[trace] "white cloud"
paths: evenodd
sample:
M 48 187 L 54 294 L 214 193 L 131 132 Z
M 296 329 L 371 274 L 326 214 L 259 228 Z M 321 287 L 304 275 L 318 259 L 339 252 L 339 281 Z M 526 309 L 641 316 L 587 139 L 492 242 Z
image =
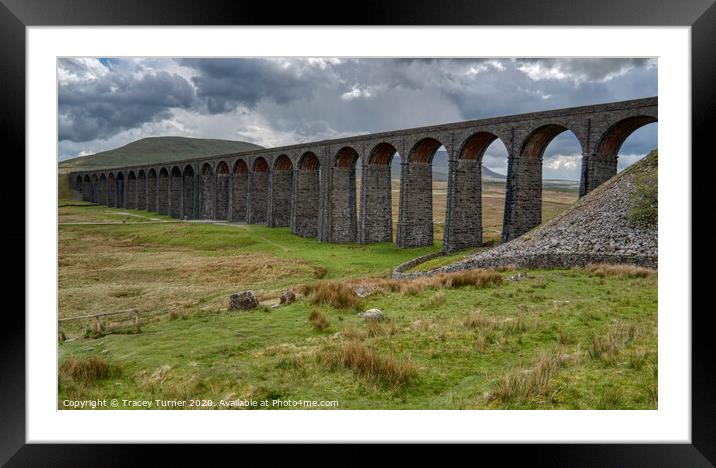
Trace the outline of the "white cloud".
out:
M 544 166 L 549 169 L 554 170 L 565 170 L 572 171 L 581 167 L 581 163 L 582 157 L 580 154 L 575 154 L 569 155 L 557 154 L 548 159 L 544 161 Z

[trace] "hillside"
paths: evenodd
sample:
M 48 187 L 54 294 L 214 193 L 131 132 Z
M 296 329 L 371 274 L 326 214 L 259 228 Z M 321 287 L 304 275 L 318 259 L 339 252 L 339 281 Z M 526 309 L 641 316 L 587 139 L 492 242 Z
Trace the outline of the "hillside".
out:
M 151 163 L 162 163 L 176 161 L 194 157 L 233 153 L 261 149 L 262 147 L 254 144 L 241 141 L 179 137 L 152 137 L 138 140 L 121 147 L 91 155 L 74 158 L 60 162 L 58 166 L 60 172 L 65 172 L 98 168 L 118 167 Z
M 657 203 L 658 152 L 654 149 L 648 156 L 600 186 L 557 217 L 514 240 L 491 249 L 476 253 L 459 262 L 435 270 L 431 273 L 510 265 L 531 268 L 560 268 L 586 265 L 590 263 L 621 263 L 656 267 L 658 262 L 658 226 L 656 221 Z

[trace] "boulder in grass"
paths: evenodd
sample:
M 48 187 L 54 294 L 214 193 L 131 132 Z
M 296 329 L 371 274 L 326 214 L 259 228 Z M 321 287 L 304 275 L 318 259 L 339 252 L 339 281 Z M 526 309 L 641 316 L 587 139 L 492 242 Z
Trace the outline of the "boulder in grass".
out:
M 235 294 L 232 294 L 229 299 L 229 310 L 247 310 L 256 308 L 258 305 L 258 301 L 255 295 L 252 291 L 246 291 Z
M 280 304 L 288 304 L 294 301 L 295 301 L 296 297 L 295 292 L 294 294 L 293 290 L 289 290 L 285 292 L 280 296 Z
M 381 321 L 385 319 L 385 317 L 382 311 L 378 309 L 370 309 L 359 315 L 366 321 Z

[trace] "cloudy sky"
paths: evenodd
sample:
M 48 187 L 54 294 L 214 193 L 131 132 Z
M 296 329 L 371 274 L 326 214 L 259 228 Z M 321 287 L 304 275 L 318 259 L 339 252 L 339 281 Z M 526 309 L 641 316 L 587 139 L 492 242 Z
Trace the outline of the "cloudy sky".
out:
M 268 147 L 404 128 L 652 96 L 657 95 L 657 64 L 655 59 L 387 59 L 276 58 L 256 59 L 146 58 L 64 58 L 58 60 L 59 127 L 58 155 L 60 160 L 111 149 L 148 136 L 180 136 L 242 140 Z M 580 151 L 576 138 L 567 131 L 552 141 L 545 154 L 544 177 L 578 180 Z M 657 146 L 657 123 L 634 132 L 620 151 L 620 169 L 629 165 Z M 484 164 L 504 174 L 506 170 L 506 152 L 498 140 L 488 150 Z

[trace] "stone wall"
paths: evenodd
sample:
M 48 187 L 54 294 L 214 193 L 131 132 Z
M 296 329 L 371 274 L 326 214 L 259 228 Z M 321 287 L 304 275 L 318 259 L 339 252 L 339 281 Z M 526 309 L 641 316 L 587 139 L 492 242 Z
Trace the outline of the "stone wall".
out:
M 542 208 L 542 162 L 541 158 L 521 157 L 512 159 L 512 179 L 508 181 L 511 185 L 512 198 L 510 202 L 509 214 L 510 218 L 506 223 L 507 230 L 503 235 L 503 241 L 508 241 L 520 236 L 535 227 L 541 224 Z
M 268 196 L 269 176 L 269 171 L 262 171 L 260 172 L 252 172 L 250 175 L 250 186 L 251 188 L 249 198 L 249 215 L 248 224 L 258 224 L 267 223 Z
M 99 184 L 99 191 L 98 189 L 99 194 L 98 203 L 109 206 L 108 200 L 107 183 L 106 179 L 102 180 L 103 179 L 100 179 Z
M 221 220 L 228 220 L 229 199 L 230 193 L 230 176 L 228 172 L 217 174 L 216 187 L 216 219 Z
M 92 186 L 91 182 L 88 180 L 83 180 L 82 185 L 82 200 L 89 202 L 93 201 Z
M 182 179 L 181 174 L 177 174 L 170 177 L 169 186 L 169 213 L 171 217 L 177 218 L 181 218 L 182 186 Z
M 157 212 L 160 214 L 169 215 L 169 177 L 166 175 L 162 175 L 160 174 L 157 179 Z
M 393 242 L 392 229 L 393 224 L 392 215 L 392 196 L 391 169 L 389 165 L 366 165 L 363 170 L 362 187 L 361 224 L 360 228 L 359 241 L 363 243 L 382 242 Z
M 401 208 L 399 226 L 398 246 L 403 248 L 428 246 L 433 244 L 432 181 L 432 166 L 428 163 L 416 163 L 403 164 L 401 174 Z
M 451 215 L 451 224 L 446 228 L 450 230 L 450 250 L 454 250 L 481 245 L 482 241 L 482 186 L 481 161 L 476 159 L 461 159 L 456 162 L 456 168 L 454 173 L 453 208 Z
M 147 181 L 146 176 L 143 172 L 136 180 L 136 189 L 137 195 L 136 197 L 137 209 L 142 210 L 147 210 Z
M 293 191 L 293 170 L 288 169 L 284 170 L 274 170 L 271 175 L 271 214 L 269 226 L 274 227 L 285 227 L 290 226 L 291 220 L 291 211 Z
M 137 182 L 135 177 L 129 177 L 127 181 L 127 188 L 126 207 L 129 209 L 137 209 Z
M 231 221 L 235 221 L 242 222 L 247 220 L 247 209 L 248 187 L 248 173 L 235 173 L 233 181 L 231 205 Z
M 119 177 L 116 182 L 116 206 L 120 208 L 125 208 L 125 190 L 124 179 L 123 177 Z
M 320 194 L 320 183 L 318 170 L 299 170 L 296 175 L 296 188 L 294 218 L 292 225 L 292 233 L 304 237 L 318 237 L 318 231 L 319 206 Z
M 158 196 L 157 190 L 158 186 L 158 180 L 156 176 L 148 176 L 147 183 L 147 211 L 157 212 L 158 210 L 157 200 Z
M 195 212 L 195 177 L 194 173 L 185 171 L 183 175 L 182 200 L 182 219 L 196 219 Z
M 199 219 L 214 219 L 214 178 L 212 172 L 202 172 L 199 177 L 199 184 L 200 188 L 199 193 Z
M 348 167 L 332 167 L 332 177 L 329 194 L 330 194 L 330 235 L 329 240 L 336 243 L 355 242 L 357 233 L 356 202 L 356 195 L 355 166 Z

